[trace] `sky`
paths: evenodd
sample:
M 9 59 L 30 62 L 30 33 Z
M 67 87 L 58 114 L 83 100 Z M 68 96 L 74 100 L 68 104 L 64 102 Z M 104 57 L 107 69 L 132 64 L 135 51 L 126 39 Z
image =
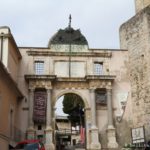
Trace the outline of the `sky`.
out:
M 68 115 L 64 113 L 63 110 L 63 105 L 62 104 L 64 96 L 61 96 L 56 102 L 55 107 L 56 111 L 55 109 L 55 115 L 58 116 L 66 116 Z
M 67 27 L 69 22 L 69 15 L 71 14 L 72 18 L 72 22 L 71 24 L 74 29 L 80 29 L 82 34 L 86 37 L 90 48 L 107 48 L 114 49 L 119 48 L 119 29 L 120 25 L 126 21 L 134 15 L 135 11 L 134 0 L 0 0 L 1 7 L 0 10 L 0 26 L 6 26 L 10 27 L 12 33 L 18 46 L 29 47 L 47 47 L 49 39 L 57 32 L 60 28 L 63 29 Z M 62 97 L 57 102 L 55 107 L 58 115 L 62 115 Z
M 111 49 L 119 48 L 119 29 L 120 25 L 126 21 L 134 15 L 135 11 L 134 0 L 0 0 L 1 7 L 0 10 L 0 26 L 6 26 L 10 27 L 12 33 L 18 46 L 31 47 L 47 47 L 49 39 L 61 28 L 62 30 L 68 26 L 69 18 L 70 13 L 72 17 L 72 24 L 71 24 L 74 29 L 80 29 L 82 33 L 86 38 L 88 42 L 90 48 L 113 48 Z

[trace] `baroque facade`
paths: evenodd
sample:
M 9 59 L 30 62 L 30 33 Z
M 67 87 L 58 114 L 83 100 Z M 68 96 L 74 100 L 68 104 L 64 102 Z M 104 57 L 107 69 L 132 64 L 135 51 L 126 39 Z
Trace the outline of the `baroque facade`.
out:
M 125 98 L 122 100 L 125 101 L 130 98 L 130 86 L 127 75 L 128 55 L 128 50 L 118 49 L 91 49 L 88 47 L 88 43 L 86 39 L 79 30 L 74 30 L 70 25 L 67 28 L 59 30 L 50 40 L 47 48 L 25 47 L 18 47 L 20 56 L 18 65 L 18 69 L 17 80 L 16 80 L 18 89 L 20 89 L 24 97 L 17 103 L 18 107 L 15 111 L 19 110 L 16 125 L 22 133 L 26 133 L 26 137 L 20 137 L 30 139 L 37 138 L 43 134 L 45 137 L 45 145 L 47 149 L 55 149 L 54 114 L 54 110 L 55 104 L 59 97 L 67 93 L 73 93 L 78 95 L 83 99 L 85 107 L 86 142 L 86 149 L 100 149 L 103 147 L 118 148 L 118 145 L 116 137 L 116 130 L 115 125 L 117 115 L 122 115 L 121 96 L 122 94 Z M 106 98 L 103 103 L 95 96 L 96 91 L 103 91 Z M 8 37 L 4 34 L 12 36 L 9 27 L 1 27 L 1 34 L 5 29 L 7 32 L 2 34 L 6 41 Z M 40 92 L 40 99 L 41 97 L 46 100 L 41 102 L 45 110 L 36 110 L 39 105 L 37 99 L 39 99 L 38 95 Z M 1 54 L 4 55 L 4 52 L 9 50 L 6 42 L 2 46 Z M 5 66 L 7 72 L 9 71 L 9 67 Z M 14 75 L 9 72 L 10 76 Z M 14 65 L 12 61 L 10 65 Z M 14 56 L 13 59 L 15 63 Z
M 146 140 L 148 140 L 150 134 L 149 125 L 149 57 L 149 28 L 149 0 L 136 0 L 136 15 L 120 27 L 120 31 L 121 49 L 95 49 L 89 48 L 87 40 L 82 34 L 80 30 L 76 30 L 71 27 L 71 18 L 67 28 L 58 30 L 50 39 L 47 47 L 18 47 L 9 28 L 10 27 L 1 27 L 0 30 L 0 114 L 0 149 L 7 149 L 8 145 L 13 145 L 15 140 L 32 139 L 36 139 L 42 136 L 45 136 L 45 146 L 47 150 L 51 149 L 55 149 L 55 104 L 58 99 L 65 94 L 71 93 L 76 94 L 81 97 L 85 106 L 86 148 L 92 150 L 99 150 L 104 148 L 113 149 L 120 149 L 126 143 L 131 142 L 131 132 L 130 128 L 144 126 L 146 130 Z M 6 117 L 1 116 L 5 114 Z

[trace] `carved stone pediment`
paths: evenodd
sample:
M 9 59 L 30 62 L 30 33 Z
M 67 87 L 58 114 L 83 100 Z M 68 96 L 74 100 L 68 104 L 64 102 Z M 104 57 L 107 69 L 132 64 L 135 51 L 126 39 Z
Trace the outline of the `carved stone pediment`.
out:
M 35 75 L 25 75 L 25 80 L 29 82 L 29 89 L 41 88 L 50 89 L 54 88 L 57 89 L 95 89 L 100 88 L 111 89 L 113 80 L 114 80 L 115 76 L 106 76 L 102 75 L 98 76 L 87 76 L 84 78 L 58 78 L 54 75 L 43 75 L 39 76 Z
M 55 84 L 55 88 L 58 89 L 88 89 L 88 87 L 89 87 L 87 82 L 56 82 Z
M 115 76 L 111 75 L 88 75 L 90 76 L 86 76 L 87 81 L 89 82 L 89 88 L 92 89 L 102 88 L 105 89 L 111 89 L 112 87 L 112 83 L 115 78 Z
M 29 83 L 29 89 L 41 88 L 50 89 L 52 88 L 51 81 L 41 80 L 30 80 Z
M 89 83 L 89 88 L 92 89 L 99 89 L 97 88 L 104 89 L 111 89 L 112 84 L 111 81 L 101 80 L 103 81 L 99 80 L 91 80 Z

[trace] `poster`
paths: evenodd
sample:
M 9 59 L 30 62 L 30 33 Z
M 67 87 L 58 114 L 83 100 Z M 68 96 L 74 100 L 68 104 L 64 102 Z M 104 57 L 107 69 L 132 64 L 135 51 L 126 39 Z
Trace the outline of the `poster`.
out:
M 132 132 L 132 138 L 133 144 L 138 143 L 144 143 L 145 142 L 144 129 L 143 127 L 140 127 L 136 128 L 132 128 L 131 134 Z
M 45 123 L 46 119 L 46 104 L 47 98 L 46 91 L 36 91 L 34 94 L 34 103 L 33 118 L 34 122 L 39 123 Z

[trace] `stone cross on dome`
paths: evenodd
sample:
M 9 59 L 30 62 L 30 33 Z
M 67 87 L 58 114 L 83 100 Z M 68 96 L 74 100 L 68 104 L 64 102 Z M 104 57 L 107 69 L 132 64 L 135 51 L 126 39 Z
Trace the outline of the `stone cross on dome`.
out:
M 67 27 L 71 28 L 71 20 L 72 18 L 70 13 L 69 18 L 69 26 Z

